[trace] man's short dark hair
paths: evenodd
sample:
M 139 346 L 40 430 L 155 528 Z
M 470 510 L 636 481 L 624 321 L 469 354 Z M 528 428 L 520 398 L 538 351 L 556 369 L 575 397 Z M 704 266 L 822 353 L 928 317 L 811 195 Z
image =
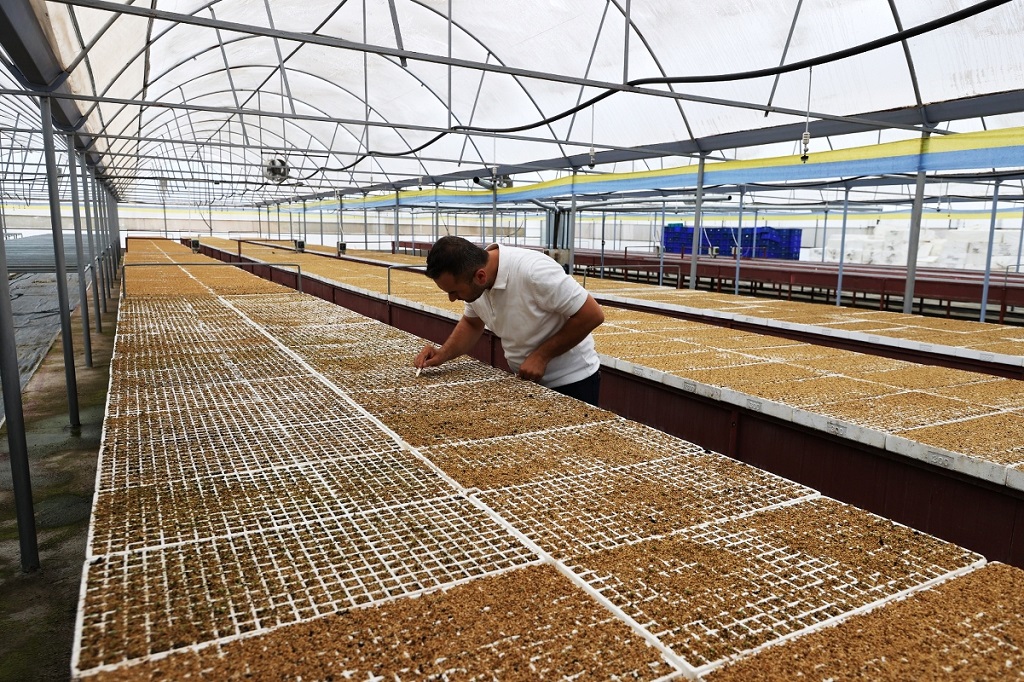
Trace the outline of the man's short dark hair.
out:
M 474 272 L 486 265 L 488 261 L 488 255 L 486 250 L 461 237 L 448 235 L 438 239 L 428 253 L 426 261 L 426 275 L 434 280 L 447 273 L 460 280 L 470 278 Z

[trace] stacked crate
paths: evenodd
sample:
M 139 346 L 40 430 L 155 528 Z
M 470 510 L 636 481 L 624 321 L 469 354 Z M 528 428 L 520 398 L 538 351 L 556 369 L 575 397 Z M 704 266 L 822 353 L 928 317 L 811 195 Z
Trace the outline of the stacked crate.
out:
M 801 229 L 780 229 L 769 226 L 745 227 L 740 229 L 739 244 L 742 249 L 741 258 L 765 258 L 799 260 L 802 233 Z M 719 227 L 717 228 L 701 228 L 699 252 L 704 255 L 734 256 L 737 243 L 737 227 Z M 688 254 L 692 253 L 693 228 L 681 223 L 673 223 L 665 226 L 662 245 L 666 252 Z

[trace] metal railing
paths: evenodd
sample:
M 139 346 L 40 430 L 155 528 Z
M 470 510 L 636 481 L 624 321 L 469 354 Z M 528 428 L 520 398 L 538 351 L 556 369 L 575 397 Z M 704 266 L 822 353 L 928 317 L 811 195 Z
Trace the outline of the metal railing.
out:
M 397 264 L 387 266 L 387 295 L 390 300 L 391 292 L 391 272 L 395 269 L 425 272 L 427 266 L 415 265 L 407 265 Z

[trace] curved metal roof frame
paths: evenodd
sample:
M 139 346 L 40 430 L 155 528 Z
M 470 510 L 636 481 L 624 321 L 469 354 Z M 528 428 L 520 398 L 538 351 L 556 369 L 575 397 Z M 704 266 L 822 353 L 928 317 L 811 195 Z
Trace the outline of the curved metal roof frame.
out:
M 758 158 L 787 152 L 808 131 L 817 148 L 838 149 L 869 129 L 894 140 L 934 133 L 985 128 L 984 116 L 1011 115 L 1024 124 L 1024 61 L 1015 47 L 1024 29 L 1022 0 L 953 0 L 939 8 L 927 0 L 793 0 L 756 7 L 742 0 L 725 0 L 700 6 L 653 0 L 539 0 L 481 5 L 470 0 L 305 0 L 301 11 L 273 7 L 268 0 L 156 0 L 137 6 L 130 0 L 8 0 L 0 10 L 5 60 L 24 88 L 4 88 L 0 98 L 26 99 L 25 94 L 52 94 L 58 125 L 77 134 L 77 143 L 121 200 L 259 204 L 295 198 L 388 192 L 401 188 L 469 183 L 477 176 L 517 175 L 540 181 L 573 172 L 603 173 L 691 164 L 693 157 Z M 260 170 L 268 153 L 286 157 L 295 174 L 286 184 L 267 183 Z M 766 183 L 755 191 L 791 193 L 806 186 Z M 841 178 L 820 183 L 821 187 L 857 186 Z

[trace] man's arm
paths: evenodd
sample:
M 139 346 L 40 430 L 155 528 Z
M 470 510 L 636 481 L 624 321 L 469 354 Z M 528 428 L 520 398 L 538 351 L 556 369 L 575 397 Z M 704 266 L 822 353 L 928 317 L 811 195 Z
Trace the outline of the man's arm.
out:
M 485 328 L 482 318 L 463 315 L 458 323 L 442 346 L 438 347 L 433 344 L 426 345 L 414 359 L 414 366 L 418 368 L 435 367 L 447 361 L 458 357 L 470 351 L 481 337 Z
M 526 358 L 520 367 L 518 377 L 537 382 L 544 376 L 548 363 L 554 358 L 565 353 L 577 345 L 592 331 L 604 322 L 603 310 L 593 297 L 588 294 L 583 306 L 567 320 L 561 329 L 546 340 Z

